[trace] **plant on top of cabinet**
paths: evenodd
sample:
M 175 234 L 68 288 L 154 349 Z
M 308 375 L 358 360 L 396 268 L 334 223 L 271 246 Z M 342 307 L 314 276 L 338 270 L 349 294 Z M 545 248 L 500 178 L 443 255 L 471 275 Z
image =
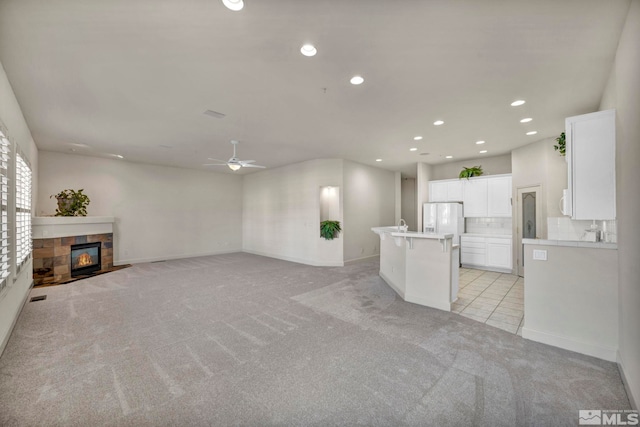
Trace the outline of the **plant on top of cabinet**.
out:
M 320 237 L 321 237 L 327 240 L 332 240 L 338 236 L 339 232 L 341 232 L 341 227 L 339 221 L 325 220 L 320 222 Z
M 463 179 L 464 178 L 468 179 L 471 177 L 484 175 L 483 174 L 482 166 L 475 166 L 468 168 L 463 166 L 463 170 L 462 170 L 459 175 L 459 179 Z
M 87 216 L 87 206 L 89 205 L 90 201 L 89 197 L 83 193 L 83 189 L 76 191 L 72 189 L 66 189 L 54 195 L 51 195 L 50 198 L 56 198 L 58 203 L 56 210 L 55 216 Z
M 565 156 L 566 154 L 566 147 L 565 132 L 562 132 L 559 137 L 556 138 L 556 140 L 557 144 L 553 146 L 555 150 L 558 151 L 561 156 Z

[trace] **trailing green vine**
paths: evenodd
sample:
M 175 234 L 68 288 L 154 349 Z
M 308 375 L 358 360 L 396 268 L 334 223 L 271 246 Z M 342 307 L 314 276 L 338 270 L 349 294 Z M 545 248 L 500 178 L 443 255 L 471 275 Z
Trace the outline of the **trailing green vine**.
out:
M 83 189 L 76 191 L 72 189 L 66 189 L 54 195 L 51 195 L 50 198 L 56 198 L 58 202 L 58 206 L 56 210 L 55 216 L 87 216 L 87 206 L 89 205 L 90 201 L 89 197 L 83 193 Z

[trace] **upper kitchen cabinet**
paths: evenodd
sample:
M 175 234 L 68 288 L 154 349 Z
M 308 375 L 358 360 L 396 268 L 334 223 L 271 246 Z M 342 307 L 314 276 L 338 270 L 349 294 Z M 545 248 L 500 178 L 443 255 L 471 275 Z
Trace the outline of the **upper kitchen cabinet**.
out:
M 488 179 L 480 177 L 482 178 L 472 178 L 468 180 L 464 180 L 463 197 L 463 207 L 464 217 L 488 217 Z
M 512 217 L 512 205 L 511 201 L 512 197 L 512 176 L 499 176 L 497 177 L 487 177 L 488 190 L 488 211 L 487 213 L 488 217 Z
M 463 200 L 463 182 L 458 179 L 453 180 L 447 180 L 431 181 L 429 184 L 429 202 L 459 202 Z
M 577 220 L 608 220 L 616 218 L 615 158 L 615 110 L 607 110 L 599 112 L 567 118 L 565 123 L 566 127 L 566 160 L 568 164 L 568 176 L 567 207 L 569 211 L 564 213 Z

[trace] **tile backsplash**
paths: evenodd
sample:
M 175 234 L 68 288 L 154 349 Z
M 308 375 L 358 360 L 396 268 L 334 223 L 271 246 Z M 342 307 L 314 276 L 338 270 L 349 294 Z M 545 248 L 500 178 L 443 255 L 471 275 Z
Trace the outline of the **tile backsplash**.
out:
M 585 239 L 585 231 L 591 227 L 593 221 L 585 220 L 573 220 L 568 217 L 548 217 L 547 222 L 548 240 L 560 240 L 579 241 Z M 598 228 L 604 232 L 604 242 L 617 243 L 617 225 L 615 220 L 607 220 L 605 221 L 595 221 Z
M 503 217 L 501 218 L 465 218 L 465 233 L 482 234 L 512 235 L 512 218 Z

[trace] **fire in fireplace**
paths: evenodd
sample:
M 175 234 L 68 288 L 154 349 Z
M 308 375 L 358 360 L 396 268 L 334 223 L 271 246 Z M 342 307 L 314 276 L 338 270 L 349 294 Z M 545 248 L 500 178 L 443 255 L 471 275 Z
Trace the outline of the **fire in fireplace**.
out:
M 90 243 L 75 245 L 71 245 L 71 276 L 75 277 L 80 275 L 84 275 L 92 273 L 101 269 L 101 245 L 100 241 L 95 243 Z

